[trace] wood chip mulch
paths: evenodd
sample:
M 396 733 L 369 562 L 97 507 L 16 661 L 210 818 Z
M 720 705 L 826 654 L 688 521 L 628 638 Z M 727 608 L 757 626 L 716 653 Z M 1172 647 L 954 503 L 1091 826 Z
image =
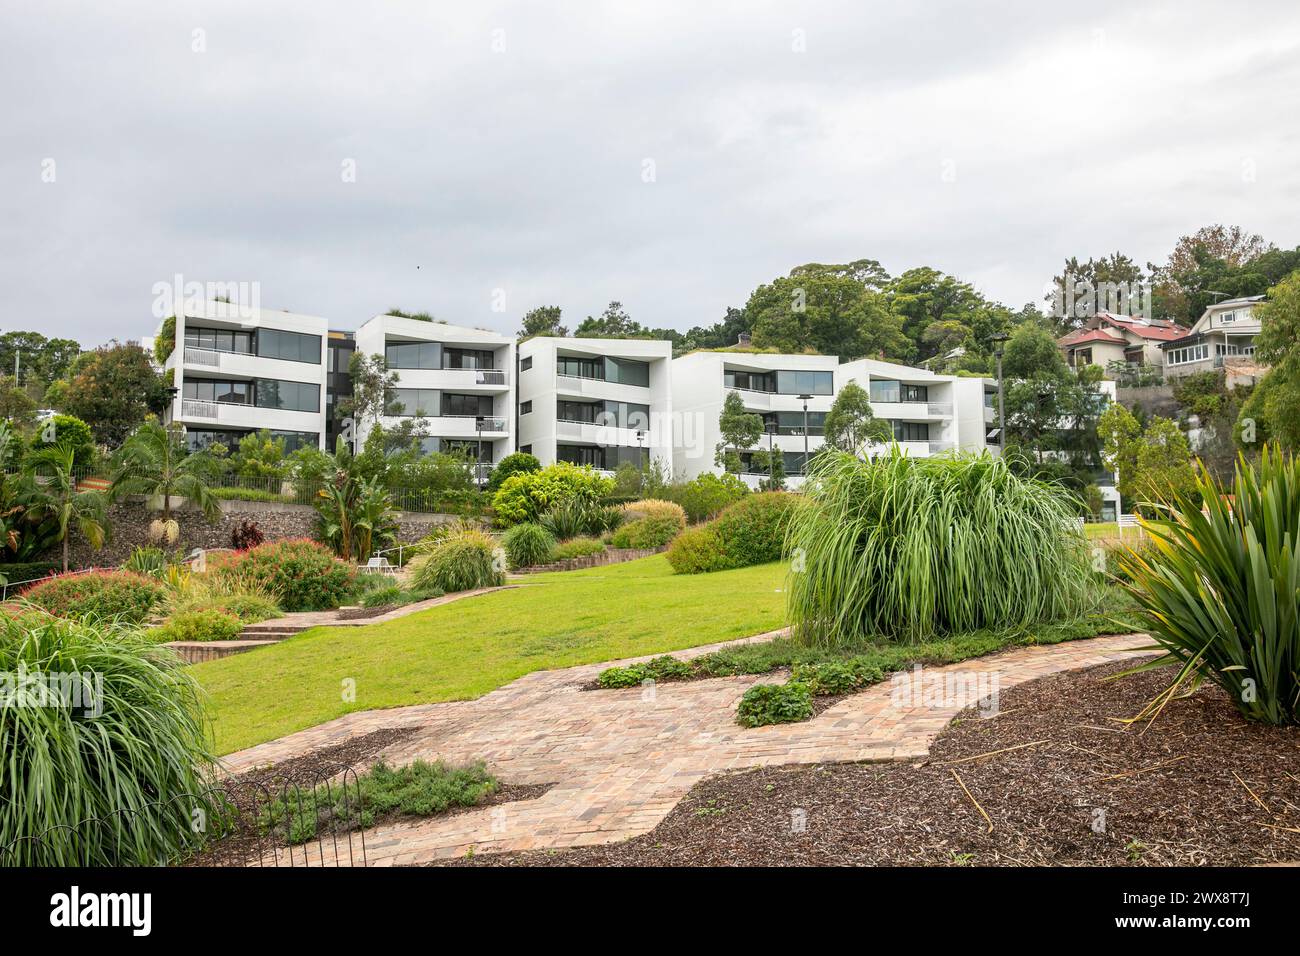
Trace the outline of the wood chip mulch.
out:
M 488 866 L 549 865 L 1002 865 L 1245 865 L 1300 861 L 1300 728 L 1278 728 L 1246 722 L 1217 687 L 1203 686 L 1192 697 L 1174 700 L 1152 725 L 1123 724 L 1165 686 L 1173 672 L 1165 669 L 1102 682 L 1134 665 L 1130 662 L 1049 676 L 1002 693 L 998 717 L 981 718 L 972 709 L 956 719 L 935 743 L 927 761 L 911 764 L 846 764 L 765 768 L 703 780 L 651 833 L 621 843 L 572 850 L 478 855 L 451 864 Z

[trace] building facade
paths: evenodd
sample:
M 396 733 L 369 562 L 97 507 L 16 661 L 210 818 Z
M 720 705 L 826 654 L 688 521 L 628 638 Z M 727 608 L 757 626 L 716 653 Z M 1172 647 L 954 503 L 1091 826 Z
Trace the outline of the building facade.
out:
M 1058 339 L 1058 346 L 1071 369 L 1086 365 L 1096 365 L 1104 368 L 1107 378 L 1113 378 L 1121 371 L 1146 368 L 1160 369 L 1164 365 L 1163 344 L 1186 336 L 1188 329 L 1169 321 L 1099 312 L 1090 318 L 1079 328 Z
M 723 442 L 718 421 L 728 392 L 740 394 L 746 410 L 762 417 L 765 431 L 760 448 L 781 453 L 789 486 L 799 487 L 807 460 L 824 442 L 824 419 L 835 397 L 836 356 L 787 355 L 756 352 L 698 351 L 672 360 L 672 388 L 677 424 L 674 435 L 673 473 L 691 479 L 703 473 L 722 471 L 716 460 L 717 447 Z M 767 473 L 751 465 L 751 449 L 736 449 L 742 461 L 742 478 L 754 487 Z
M 184 424 L 191 449 L 219 443 L 233 449 L 246 434 L 264 429 L 285 440 L 288 450 L 307 445 L 323 447 L 326 431 L 327 355 L 328 323 L 325 318 L 214 302 L 189 302 L 176 318 L 175 345 L 163 364 L 165 373 L 170 372 L 175 394 L 166 419 Z
M 671 343 L 657 340 L 533 337 L 518 346 L 518 381 L 517 448 L 536 456 L 544 466 L 561 460 L 612 473 L 624 462 L 640 467 L 657 460 L 670 469 L 673 455 L 673 409 L 671 379 Z
M 478 462 L 482 473 L 514 450 L 512 415 L 515 402 L 514 361 L 514 339 L 489 331 L 389 315 L 378 315 L 367 321 L 354 334 L 354 349 L 363 355 L 382 357 L 388 371 L 397 374 L 397 380 L 386 395 L 381 423 L 387 432 L 407 421 L 415 428 L 425 452 L 465 452 Z M 355 438 L 363 445 L 373 425 L 358 422 Z
M 1264 296 L 1254 296 L 1226 300 L 1210 306 L 1184 336 L 1163 343 L 1165 379 L 1176 378 L 1201 372 L 1223 370 L 1229 386 L 1254 383 L 1268 370 L 1255 361 L 1255 340 L 1262 327 L 1254 311 Z

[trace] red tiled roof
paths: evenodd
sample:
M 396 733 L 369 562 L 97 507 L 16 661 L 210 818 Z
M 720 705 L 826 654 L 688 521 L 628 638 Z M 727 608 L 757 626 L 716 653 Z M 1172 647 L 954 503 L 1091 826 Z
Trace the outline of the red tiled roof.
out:
M 1123 346 L 1128 344 L 1126 340 L 1121 337 L 1115 336 L 1103 330 L 1097 329 L 1078 329 L 1057 340 L 1060 346 L 1070 346 L 1093 341 L 1106 342 Z
M 1140 320 L 1125 316 L 1115 316 L 1109 313 L 1098 313 L 1096 317 L 1100 322 L 1105 323 L 1117 328 L 1128 330 L 1140 338 L 1164 341 L 1168 341 L 1180 338 L 1188 334 L 1188 329 L 1173 323 L 1157 325 L 1144 322 Z

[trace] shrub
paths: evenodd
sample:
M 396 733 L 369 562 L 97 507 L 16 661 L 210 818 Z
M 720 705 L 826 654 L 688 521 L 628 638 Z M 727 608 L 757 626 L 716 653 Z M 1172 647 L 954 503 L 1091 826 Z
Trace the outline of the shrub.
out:
M 575 537 L 555 545 L 549 556 L 549 560 L 554 562 L 589 556 L 601 553 L 606 550 L 604 543 L 599 540 L 588 537 Z
M 794 511 L 802 502 L 798 496 L 782 492 L 765 492 L 748 496 L 725 509 L 719 517 L 707 525 L 689 530 L 673 541 L 667 556 L 676 573 L 702 573 L 742 567 L 781 560 L 785 536 Z
M 205 813 L 212 829 L 222 820 L 221 809 L 207 795 L 213 758 L 206 736 L 198 686 L 170 651 L 153 646 L 132 631 L 121 632 L 37 613 L 0 618 L 0 673 L 94 674 L 92 718 L 80 706 L 8 707 L 0 721 L 0 772 L 7 793 L 21 797 L 0 802 L 0 861 L 6 866 L 67 866 L 86 867 L 151 866 L 175 861 L 202 844 L 192 825 L 196 809 Z
M 1154 715 L 1188 683 L 1209 680 L 1221 685 L 1244 716 L 1271 724 L 1295 724 L 1300 717 L 1300 617 L 1297 613 L 1297 591 L 1300 578 L 1300 460 L 1266 445 L 1256 466 L 1239 459 L 1229 495 L 1203 468 L 1197 482 L 1204 510 L 1170 511 L 1166 519 L 1147 524 L 1156 547 L 1144 556 L 1133 553 L 1121 562 L 1132 581 L 1129 590 L 1149 619 L 1149 631 L 1167 653 L 1150 666 L 1177 665 L 1177 676 L 1143 713 Z
M 712 518 L 728 506 L 744 498 L 749 489 L 737 475 L 726 473 L 720 476 L 710 472 L 705 472 L 688 482 L 676 492 L 676 499 L 692 522 L 700 522 Z
M 21 596 L 23 601 L 57 616 L 86 622 L 113 621 L 133 625 L 141 624 L 163 600 L 166 594 L 166 587 L 155 579 L 129 571 L 94 571 L 85 573 L 69 573 L 47 578 L 24 590 Z
M 258 546 L 264 543 L 265 537 L 256 522 L 245 520 L 239 526 L 231 531 L 231 547 L 235 550 L 244 551 Z
M 506 479 L 515 474 L 536 472 L 541 470 L 541 463 L 534 455 L 524 452 L 514 452 L 502 458 L 490 473 L 487 484 L 487 491 L 495 493 Z
M 243 629 L 243 624 L 238 616 L 230 611 L 212 608 L 177 613 L 169 618 L 160 626 L 149 631 L 147 636 L 159 643 L 179 641 L 194 642 L 227 641 L 236 638 Z
M 539 518 L 539 525 L 551 535 L 553 540 L 562 540 L 578 536 L 587 532 L 589 528 L 588 512 L 593 505 L 579 500 L 569 500 L 552 507 Z
M 793 681 L 783 684 L 759 684 L 748 689 L 742 697 L 737 709 L 737 723 L 746 727 L 755 727 L 764 725 L 802 721 L 812 716 L 812 693 L 807 685 Z
M 558 462 L 539 471 L 531 472 L 518 472 L 505 479 L 493 498 L 493 506 L 499 523 L 505 526 L 536 520 L 541 515 L 563 502 L 576 500 L 591 504 L 597 503 L 611 492 L 613 485 L 612 479 L 601 476 L 588 466 L 579 466 L 566 462 Z
M 410 581 L 413 586 L 422 589 L 436 589 L 449 593 L 502 585 L 505 581 L 503 556 L 492 538 L 481 531 L 473 529 L 464 529 L 446 534 L 433 544 L 428 552 L 417 557 L 410 563 Z
M 124 570 L 153 577 L 162 577 L 165 573 L 169 563 L 167 555 L 161 548 L 136 546 L 122 566 Z
M 686 679 L 694 674 L 690 662 L 677 660 L 669 655 L 662 655 L 647 662 L 620 667 L 607 668 L 598 675 L 597 682 L 600 687 L 608 689 L 636 686 L 649 679 L 661 682 Z
M 368 827 L 385 815 L 434 816 L 457 806 L 476 806 L 497 790 L 500 784 L 481 763 L 457 767 L 438 762 L 428 763 L 420 759 L 395 770 L 381 760 L 368 771 L 358 776 L 355 786 L 321 785 L 312 790 L 293 786 L 269 805 L 259 821 L 264 832 L 272 832 L 293 845 L 316 838 L 319 828 L 341 823 L 348 828 Z
M 361 606 L 369 609 L 394 605 L 399 603 L 404 592 L 402 588 L 395 584 L 391 584 L 371 590 L 363 595 L 360 600 Z
M 666 556 L 675 573 L 682 574 L 706 573 L 731 569 L 735 566 L 731 562 L 715 526 L 711 523 L 685 530 L 671 542 Z
M 625 504 L 622 509 L 624 513 L 625 520 L 631 521 L 649 518 L 661 518 L 679 522 L 683 528 L 686 522 L 686 513 L 682 507 L 674 502 L 658 499 L 643 499 Z
M 502 545 L 506 552 L 510 567 L 515 568 L 527 567 L 544 563 L 548 558 L 556 543 L 553 533 L 539 524 L 525 523 L 510 528 L 502 537 Z
M 917 643 L 937 635 L 986 629 L 1022 629 L 1039 623 L 1079 617 L 1094 603 L 1097 593 L 1082 535 L 1071 529 L 1069 500 L 1059 487 L 1014 475 L 1005 459 L 988 455 L 911 459 L 896 448 L 889 454 L 866 462 L 846 453 L 824 452 L 814 460 L 805 490 L 809 502 L 794 511 L 787 544 L 802 551 L 802 572 L 790 575 L 789 608 L 795 636 L 803 642 L 828 646 L 852 646 L 874 635 Z
M 662 547 L 672 541 L 684 529 L 685 523 L 684 517 L 680 518 L 668 515 L 640 518 L 627 522 L 614 531 L 610 538 L 610 544 L 617 548 L 646 549 Z
M 817 663 L 797 664 L 792 668 L 791 681 L 807 685 L 813 695 L 820 696 L 842 694 L 883 679 L 883 673 L 880 668 L 857 659 L 852 659 L 845 661 L 829 661 Z
M 264 588 L 232 566 L 220 573 L 191 574 L 177 579 L 166 602 L 166 610 L 169 617 L 180 613 L 215 609 L 235 615 L 241 622 L 248 624 L 282 616 L 277 594 Z
M 354 589 L 357 571 L 350 565 L 335 558 L 331 550 L 306 538 L 261 544 L 214 568 L 215 575 L 228 581 L 242 580 L 254 585 L 263 591 L 278 595 L 281 608 L 286 611 L 310 611 L 336 608 L 347 602 Z

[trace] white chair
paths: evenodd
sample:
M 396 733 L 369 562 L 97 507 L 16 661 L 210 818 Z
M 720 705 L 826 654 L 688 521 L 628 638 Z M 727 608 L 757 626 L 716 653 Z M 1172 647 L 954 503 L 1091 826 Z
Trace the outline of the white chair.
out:
M 392 565 L 385 556 L 380 555 L 376 555 L 369 558 L 365 566 L 366 570 L 370 572 L 386 574 L 396 574 L 399 570 L 396 566 Z
M 1121 538 L 1124 536 L 1124 528 L 1130 528 L 1137 529 L 1140 527 L 1137 516 L 1133 514 L 1120 514 L 1117 519 L 1118 531 Z

